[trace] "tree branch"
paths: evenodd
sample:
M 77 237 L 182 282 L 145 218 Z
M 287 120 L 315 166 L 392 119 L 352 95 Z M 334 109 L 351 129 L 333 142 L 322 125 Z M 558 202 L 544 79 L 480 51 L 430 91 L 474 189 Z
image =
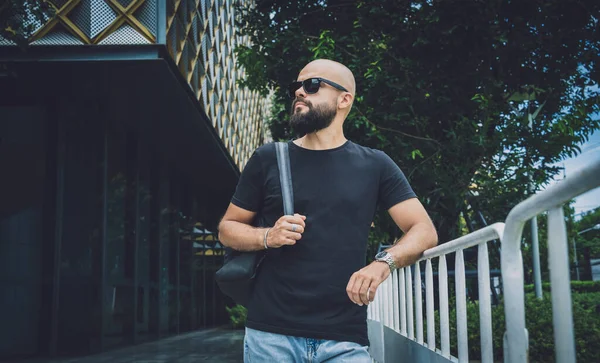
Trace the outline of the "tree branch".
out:
M 408 179 L 410 179 L 414 172 L 419 168 L 425 163 L 439 153 L 440 153 L 441 149 L 438 149 L 437 151 L 425 159 L 421 162 L 415 167 L 412 170 L 409 174 L 407 178 Z
M 358 58 L 358 56 L 352 53 L 346 49 L 338 45 L 337 42 L 334 42 L 334 46 L 345 52 L 345 53 L 354 58 Z M 307 35 L 306 38 L 318 40 L 320 38 L 316 36 L 313 36 Z
M 327 6 L 319 9 L 307 12 L 300 14 L 296 17 L 293 18 L 293 20 L 297 20 L 302 17 L 319 12 L 327 10 L 334 8 L 343 7 L 351 5 L 355 5 L 355 2 L 351 1 L 351 2 Z
M 376 128 L 380 130 L 397 133 L 407 137 L 435 143 L 441 146 L 441 144 L 439 141 L 429 138 L 417 136 L 405 133 L 401 131 L 389 128 L 382 127 L 377 125 L 368 119 L 361 110 L 357 108 L 359 107 L 354 106 L 354 107 L 357 111 L 368 123 L 372 125 Z

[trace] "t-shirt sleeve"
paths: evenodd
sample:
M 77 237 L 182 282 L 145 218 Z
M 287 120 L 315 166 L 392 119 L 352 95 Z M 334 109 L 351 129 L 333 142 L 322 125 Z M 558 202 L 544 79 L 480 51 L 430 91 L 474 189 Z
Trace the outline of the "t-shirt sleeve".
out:
M 380 173 L 379 200 L 379 205 L 386 210 L 387 210 L 397 204 L 411 198 L 415 198 L 416 196 L 404 174 L 395 162 L 385 153 L 381 152 L 380 163 Z
M 263 187 L 264 183 L 262 165 L 259 153 L 255 151 L 247 163 L 242 172 L 234 194 L 231 201 L 234 205 L 252 212 L 258 212 L 261 208 L 263 197 Z

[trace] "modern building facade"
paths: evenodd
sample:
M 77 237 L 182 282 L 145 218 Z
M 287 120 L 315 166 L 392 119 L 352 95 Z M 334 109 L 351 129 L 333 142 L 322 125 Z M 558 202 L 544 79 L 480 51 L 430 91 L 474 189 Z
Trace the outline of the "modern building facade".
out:
M 83 355 L 227 323 L 226 301 L 214 283 L 214 272 L 222 264 L 222 252 L 214 231 L 233 193 L 240 171 L 254 149 L 265 141 L 263 121 L 267 107 L 266 100 L 236 84 L 245 72 L 236 67 L 234 47 L 246 41 L 236 33 L 234 8 L 231 0 L 49 0 L 57 15 L 38 28 L 25 52 L 6 39 L 0 39 L 0 310 L 0 361 L 35 356 Z

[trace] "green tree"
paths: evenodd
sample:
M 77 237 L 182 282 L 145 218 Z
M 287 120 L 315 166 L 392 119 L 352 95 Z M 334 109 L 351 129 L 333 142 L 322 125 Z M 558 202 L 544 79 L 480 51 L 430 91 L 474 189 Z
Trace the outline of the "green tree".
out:
M 346 136 L 358 143 L 384 150 L 399 164 L 434 220 L 442 243 L 459 235 L 459 217 L 464 212 L 478 228 L 479 213 L 490 222 L 503 220 L 509 209 L 528 195 L 527 187 L 530 177 L 535 189 L 547 182 L 560 169 L 552 164 L 579 151 L 578 147 L 599 125 L 590 115 L 599 111 L 597 90 L 599 50 L 597 19 L 600 14 L 600 4 L 594 0 L 571 1 L 499 1 L 493 2 L 377 0 L 367 1 L 323 1 L 259 0 L 253 7 L 239 7 L 241 33 L 250 37 L 253 46 L 238 48 L 238 61 L 248 72 L 242 84 L 267 94 L 269 88 L 275 91 L 270 130 L 275 139 L 293 138 L 287 124 L 289 103 L 283 86 L 296 79 L 298 71 L 313 58 L 328 58 L 340 61 L 352 69 L 357 79 L 357 95 L 353 109 L 345 125 Z M 377 238 L 400 234 L 390 220 L 378 215 L 375 222 Z
M 589 249 L 589 254 L 590 258 L 600 258 L 600 229 L 591 229 L 600 223 L 600 206 L 598 208 L 585 212 L 575 224 L 574 232 L 577 245 L 578 260 L 582 261 L 584 258 L 585 249 Z
M 31 37 L 38 28 L 49 20 L 55 13 L 56 9 L 48 0 L 2 0 L 0 7 L 0 36 L 8 40 L 13 42 L 22 48 L 26 48 Z

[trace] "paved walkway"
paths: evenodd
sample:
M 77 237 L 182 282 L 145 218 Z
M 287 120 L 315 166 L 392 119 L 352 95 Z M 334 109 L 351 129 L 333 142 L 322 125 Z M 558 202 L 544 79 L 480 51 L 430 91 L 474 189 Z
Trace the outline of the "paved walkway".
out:
M 33 363 L 164 363 L 190 363 L 194 362 L 213 363 L 238 363 L 243 362 L 243 342 L 244 334 L 243 330 L 234 330 L 223 328 L 213 329 L 193 332 L 125 348 L 110 351 L 91 356 L 74 358 L 37 360 L 27 361 Z

